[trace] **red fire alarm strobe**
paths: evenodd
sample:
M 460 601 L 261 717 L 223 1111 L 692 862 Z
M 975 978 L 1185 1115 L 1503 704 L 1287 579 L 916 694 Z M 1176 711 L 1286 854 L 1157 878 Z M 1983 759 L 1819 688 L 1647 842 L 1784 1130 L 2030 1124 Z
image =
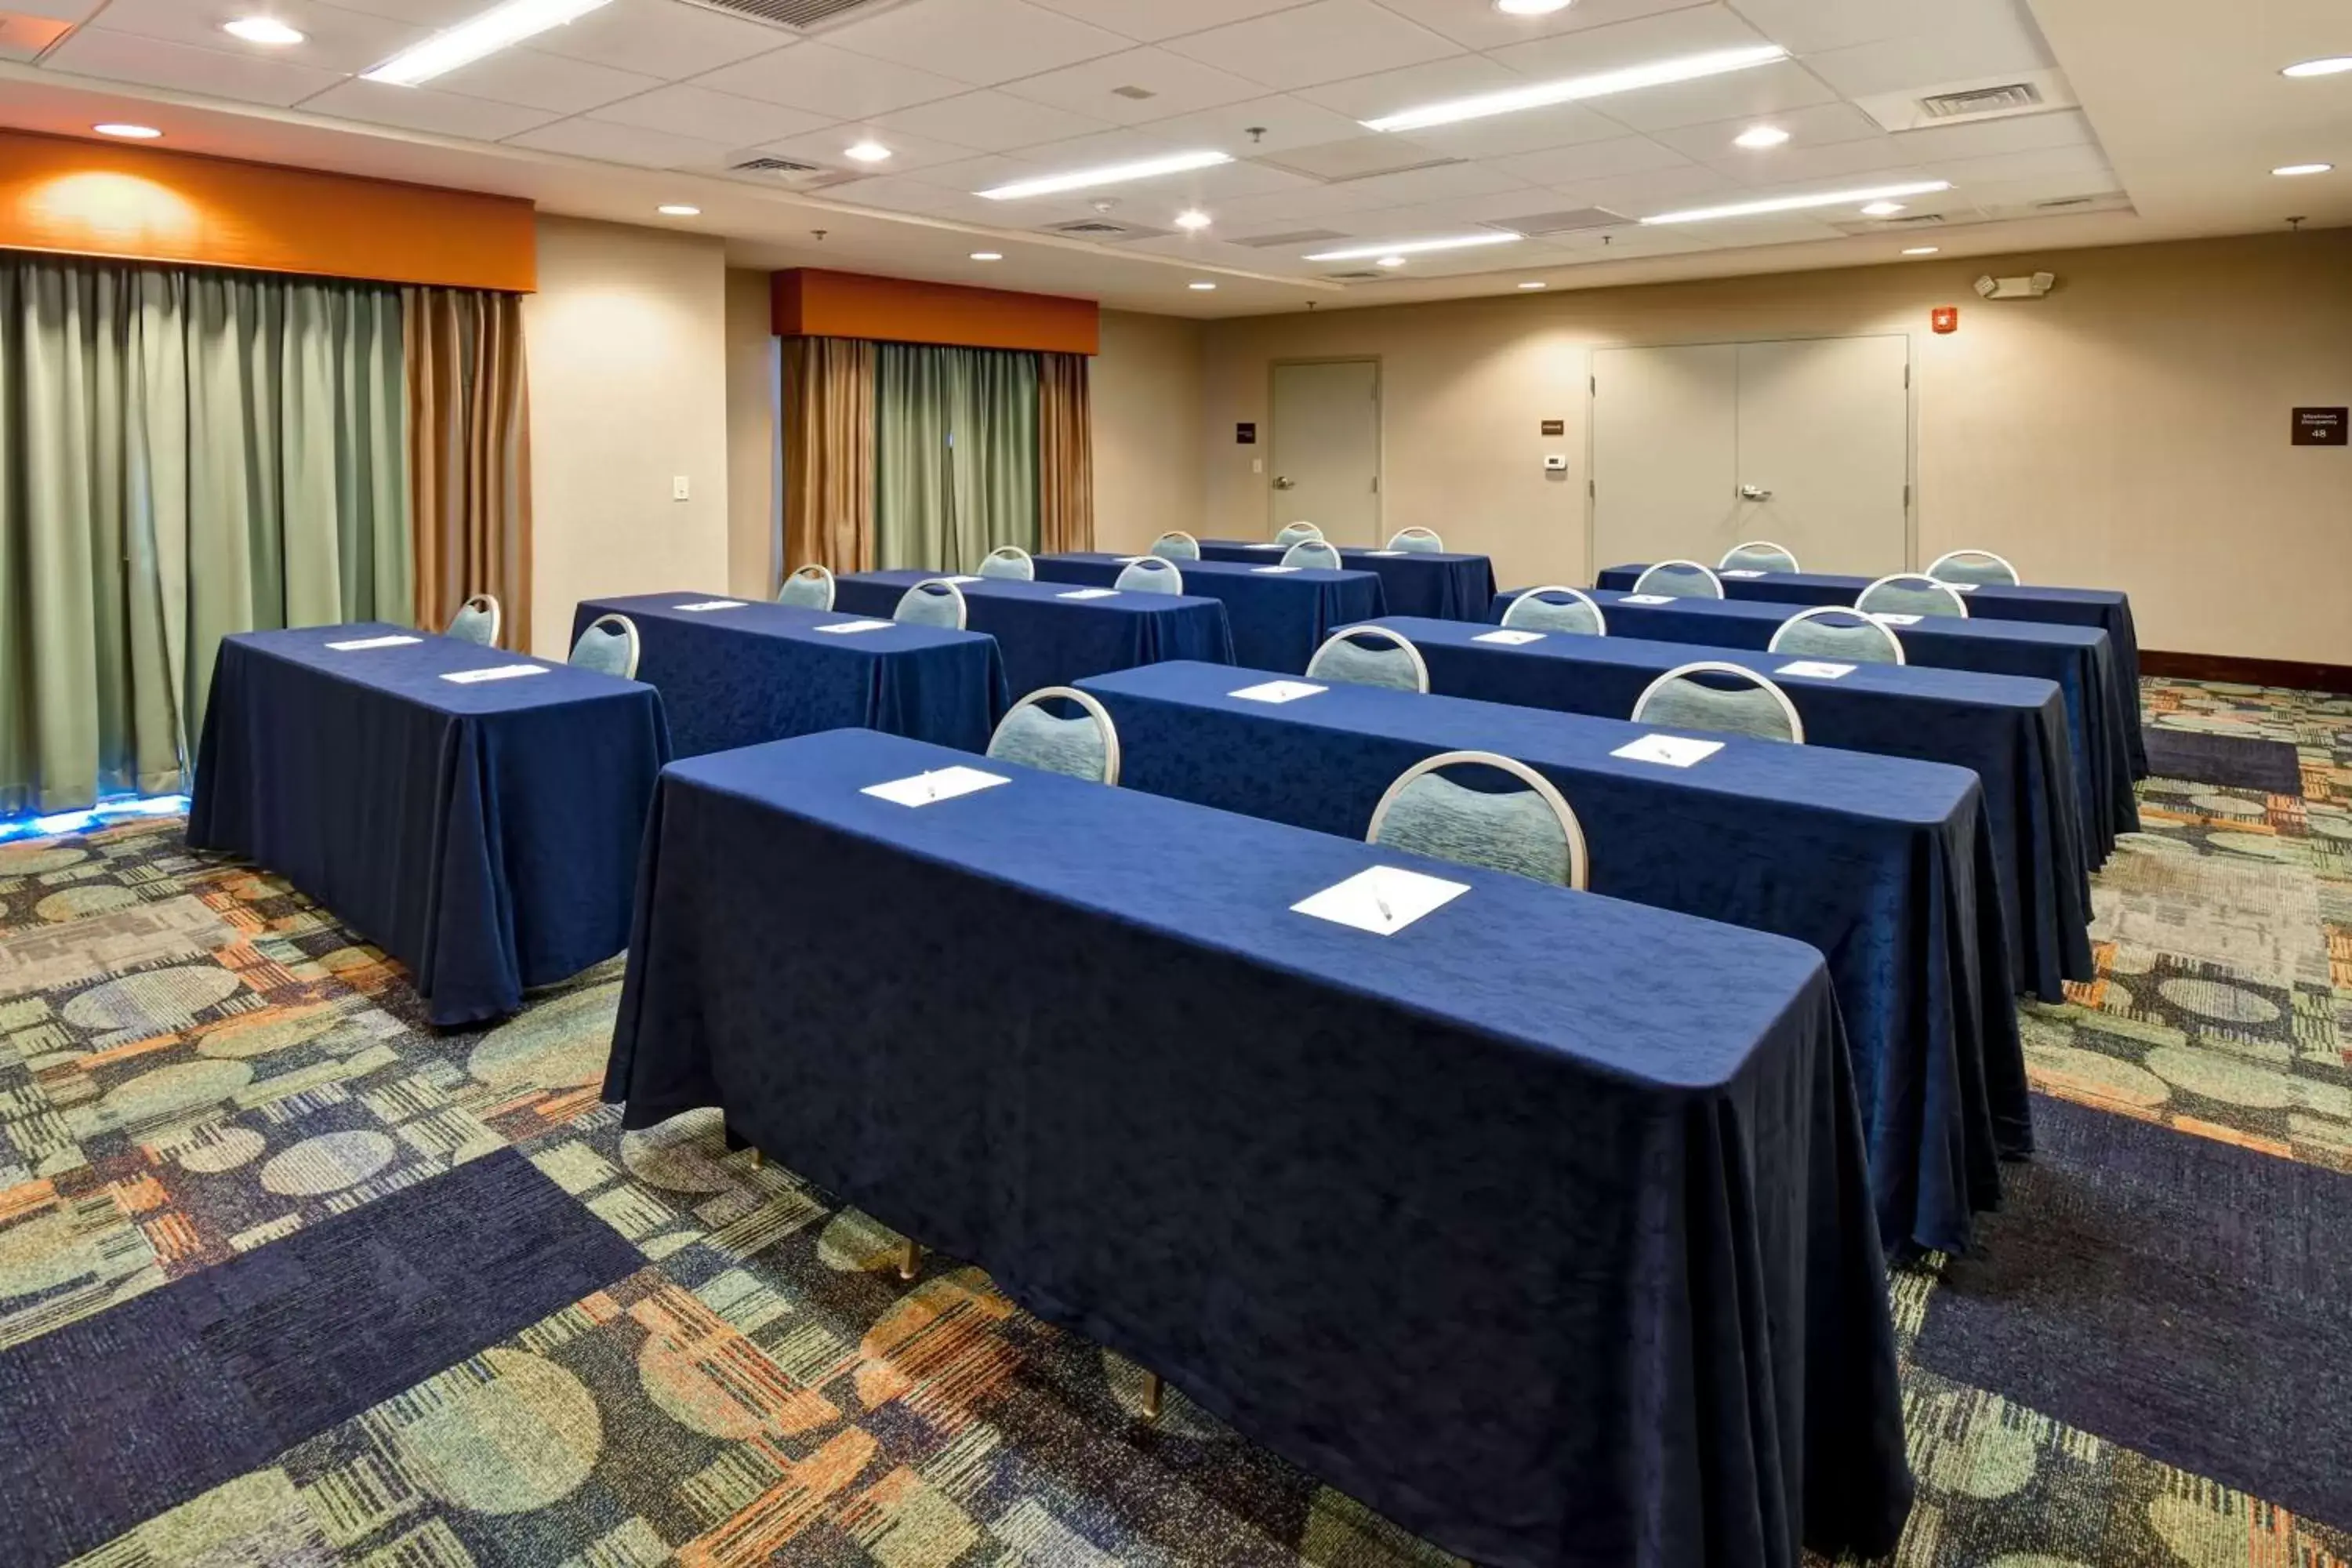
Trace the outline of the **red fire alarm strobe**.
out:
M 1955 306 L 1934 307 L 1931 311 L 1931 324 L 1933 331 L 1939 334 L 1948 334 L 1957 331 L 1958 321 L 1958 308 Z

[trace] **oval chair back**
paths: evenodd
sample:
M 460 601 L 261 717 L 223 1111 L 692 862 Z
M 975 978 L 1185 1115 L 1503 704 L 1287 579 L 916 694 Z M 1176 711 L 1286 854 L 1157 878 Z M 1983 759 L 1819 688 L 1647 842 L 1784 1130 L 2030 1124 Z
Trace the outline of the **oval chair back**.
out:
M 798 568 L 784 580 L 778 594 L 778 603 L 830 613 L 834 606 L 835 589 L 834 574 L 822 563 L 810 563 Z
M 1341 569 L 1342 559 L 1337 548 L 1319 538 L 1296 542 L 1285 552 L 1280 563 L 1286 567 L 1333 570 Z
M 1553 784 L 1520 762 L 1489 752 L 1464 751 L 1443 753 L 1414 764 L 1390 785 L 1374 810 L 1365 840 L 1464 865 L 1480 867 L 1580 891 L 1587 887 L 1589 853 L 1580 822 Z M 1438 776 L 1441 769 L 1478 765 L 1505 773 L 1526 787 L 1504 792 L 1475 791 Z
M 1803 743 L 1803 722 L 1785 691 L 1769 679 L 1741 666 L 1717 661 L 1697 661 L 1674 668 L 1655 679 L 1636 702 L 1631 718 L 1636 722 L 1660 724 L 1680 729 L 1728 731 L 1760 739 Z M 1732 689 L 1705 683 L 1699 677 L 1723 678 L 1738 683 Z
M 1195 537 L 1182 531 L 1169 531 L 1159 537 L 1150 547 L 1150 554 L 1165 559 L 1181 562 L 1197 561 L 1201 559 L 1200 544 Z
M 1116 580 L 1114 585 L 1117 590 L 1181 595 L 1184 591 L 1181 569 L 1171 561 L 1156 555 L 1140 557 L 1128 564 Z
M 1274 542 L 1287 547 L 1307 540 L 1320 540 L 1323 536 L 1318 526 L 1308 521 L 1297 521 L 1284 527 L 1275 537 Z
M 1307 678 L 1426 693 L 1430 688 L 1428 669 L 1420 650 L 1402 634 L 1380 626 L 1362 626 L 1333 633 L 1318 649 L 1306 670 Z M 1368 638 L 1391 645 L 1377 648 L 1361 647 L 1355 638 Z
M 464 602 L 446 626 L 445 636 L 485 647 L 499 647 L 503 611 L 496 596 L 485 594 L 473 595 Z
M 1120 766 L 1119 743 L 1112 719 L 1096 698 L 1076 689 L 1056 686 L 1034 690 L 1016 703 L 996 728 L 987 748 L 986 756 L 1104 784 L 1117 785 Z M 1075 704 L 1083 711 L 1075 718 L 1061 719 L 1045 710 L 1045 702 L 1059 700 Z
M 1903 646 L 1895 630 L 1857 609 L 1836 605 L 1822 605 L 1801 610 L 1784 620 L 1769 643 L 1768 652 L 1859 662 L 1907 663 Z
M 1507 628 L 1603 636 L 1607 635 L 1606 618 L 1600 605 L 1580 590 L 1559 585 L 1543 585 L 1520 593 L 1507 607 L 1500 625 Z
M 1856 599 L 1854 608 L 1868 614 L 1888 614 L 1968 618 L 1969 613 L 1966 597 L 1948 584 L 1921 574 L 1895 574 L 1877 580 L 1864 588 Z
M 1032 559 L 1028 552 L 1019 547 L 1007 544 L 995 547 L 979 563 L 976 574 L 985 579 L 1034 581 L 1035 574 Z
M 941 577 L 920 581 L 907 591 L 894 610 L 892 618 L 897 622 L 960 630 L 966 629 L 968 606 L 959 585 Z
M 1442 539 L 1435 531 L 1423 526 L 1414 525 L 1400 531 L 1388 542 L 1387 549 L 1410 552 L 1442 552 L 1444 549 Z
M 1990 551 L 1965 549 L 1949 552 L 1940 557 L 1928 567 L 1926 574 L 1941 582 L 1983 585 L 2015 586 L 2021 583 L 2015 567 L 2003 557 Z
M 1797 558 L 1787 548 L 1769 541 L 1751 541 L 1734 546 L 1717 564 L 1717 571 L 1735 570 L 1776 573 L 1795 573 L 1801 570 Z
M 585 627 L 570 653 L 570 665 L 626 679 L 635 679 L 639 661 L 640 645 L 638 630 L 631 618 L 615 613 L 604 615 Z
M 1721 599 L 1725 597 L 1721 583 L 1713 570 L 1700 563 L 1685 559 L 1676 559 L 1652 564 L 1638 576 L 1632 591 L 1636 594 L 1686 597 Z

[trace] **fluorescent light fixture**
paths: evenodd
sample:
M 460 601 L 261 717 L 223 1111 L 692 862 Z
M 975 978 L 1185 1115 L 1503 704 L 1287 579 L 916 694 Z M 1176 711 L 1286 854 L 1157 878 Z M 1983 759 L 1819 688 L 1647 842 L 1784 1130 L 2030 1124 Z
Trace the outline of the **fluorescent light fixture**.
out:
M 1885 198 L 1936 193 L 1952 188 L 1949 181 L 1925 181 L 1897 184 L 1828 192 L 1675 211 L 1643 217 L 1638 221 L 1644 225 L 1684 223 L 1765 215 L 1827 206 L 1874 202 Z
M 1190 289 L 1196 291 L 1214 291 L 1218 286 L 1215 282 L 1204 280 L 1192 281 L 1188 286 Z
M 1173 221 L 1179 229 L 1190 232 L 1203 229 L 1211 226 L 1213 220 L 1209 215 L 1198 209 L 1189 209 L 1177 215 Z
M 1454 237 L 1360 246 L 1307 255 L 1303 259 L 1316 262 L 1357 259 L 1368 258 L 1402 258 L 1410 255 L 1517 242 L 1525 237 L 1514 232 L 1498 230 Z
M 970 254 L 970 259 L 980 262 L 995 262 L 1003 259 L 1002 253 L 991 251 L 976 251 Z
M 856 162 L 873 163 L 887 161 L 893 154 L 892 150 L 876 141 L 868 139 L 855 143 L 845 150 L 845 156 Z
M 975 194 L 988 200 L 1007 200 L 1066 192 L 1202 169 L 1234 162 L 1230 154 L 1215 150 L 1197 150 L 1122 163 L 1098 166 L 1014 182 Z
M 1734 144 L 1744 149 L 1759 150 L 1782 145 L 1790 140 L 1791 133 L 1781 128 L 1769 125 L 1757 125 L 1744 131 L 1733 139 Z
M 1494 0 L 1494 9 L 1505 15 L 1517 16 L 1531 16 L 1549 15 L 1567 8 L 1572 0 Z
M 1789 58 L 1787 49 L 1776 45 L 1760 45 L 1675 58 L 1642 65 L 1429 104 L 1360 122 L 1374 132 L 1410 131 L 1525 110 L 1719 75 L 1776 62 Z
M 602 7 L 611 0 L 507 0 L 470 18 L 436 34 L 364 74 L 364 79 L 397 85 L 413 85 L 430 79 Z
M 2332 171 L 2334 164 L 2326 163 L 2308 163 L 2277 166 L 2271 171 L 2275 176 L 2293 177 L 2324 174 Z
M 2305 60 L 2284 68 L 2280 74 L 2289 78 L 2304 78 L 2327 76 L 2352 71 L 2352 56 L 2337 56 Z
M 1918 246 L 1906 248 L 1900 253 L 1906 256 L 1925 256 L 1937 254 L 1940 247 L 1934 246 Z
M 1905 204 L 1882 200 L 1869 203 L 1860 209 L 1864 216 L 1874 217 L 1885 217 L 1894 216 L 1906 210 Z
M 142 140 L 158 139 L 163 134 L 159 129 L 144 125 L 123 122 L 106 122 L 94 125 L 92 129 L 100 134 L 125 139 Z
M 1525 281 L 1516 285 L 1520 290 L 1538 290 L 1546 289 L 1549 285 L 1543 281 Z
M 275 47 L 297 45 L 306 41 L 306 34 L 273 18 L 258 16 L 239 18 L 223 25 L 223 31 L 249 43 Z
M 1407 265 L 1407 257 L 1393 254 L 1379 258 L 1375 265 L 1383 268 L 1399 268 Z
M 682 217 L 699 216 L 701 209 L 694 205 L 679 204 L 671 204 L 659 205 L 656 210 L 661 216 Z

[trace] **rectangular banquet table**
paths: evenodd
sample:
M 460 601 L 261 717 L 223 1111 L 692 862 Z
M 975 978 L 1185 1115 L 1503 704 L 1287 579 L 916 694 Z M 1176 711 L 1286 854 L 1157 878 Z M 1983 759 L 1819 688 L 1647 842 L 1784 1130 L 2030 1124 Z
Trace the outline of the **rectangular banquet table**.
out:
M 1892 626 L 1911 666 L 2050 679 L 2065 698 L 2070 744 L 2088 846 L 2097 865 L 2112 854 L 2118 835 L 2139 826 L 2126 731 L 2137 710 L 2128 710 L 2107 635 L 2097 628 L 1986 619 L 1922 616 L 1915 624 Z M 1597 588 L 1591 596 L 1604 608 L 1612 633 L 1662 641 L 1762 650 L 1782 624 L 1803 607 L 1768 601 L 1676 597 L 1664 605 L 1632 603 L 1624 593 Z M 1492 618 L 1498 622 L 1515 592 L 1497 595 Z
M 2000 1157 L 2031 1152 L 2031 1115 L 1991 840 L 1979 778 L 1964 768 L 1729 736 L 1721 752 L 1685 770 L 1612 755 L 1650 730 L 1626 721 L 1346 684 L 1278 704 L 1234 697 L 1266 673 L 1172 662 L 1083 682 L 1110 713 L 1120 741 L 1122 786 L 1360 839 L 1385 788 L 1415 762 L 1454 750 L 1495 752 L 1529 765 L 1561 789 L 1587 837 L 1591 890 L 1804 941 L 1825 954 L 1851 1043 L 1883 1244 L 1965 1251 L 1973 1212 L 1999 1205 Z M 1492 770 L 1463 769 L 1446 776 L 1471 788 L 1502 778 Z
M 1270 574 L 1260 567 L 1229 563 L 1178 563 L 1187 595 L 1218 599 L 1225 605 L 1233 633 L 1235 661 L 1247 667 L 1302 672 L 1322 641 L 1339 626 L 1387 613 L 1381 580 L 1369 572 L 1307 569 Z M 1037 556 L 1034 566 L 1041 579 L 1082 585 L 1110 586 L 1134 557 L 1096 552 L 1071 552 Z
M 2012 984 L 2053 1002 L 2063 998 L 2062 980 L 2095 977 L 2088 936 L 2089 878 L 2061 693 L 2048 681 L 1886 665 L 1866 665 L 1836 680 L 1777 677 L 1799 711 L 1810 743 L 1968 767 L 1981 779 L 1998 856 L 2005 924 L 2011 936 Z M 1693 658 L 1689 646 L 1627 637 L 1555 634 L 1517 646 L 1477 641 L 1494 629 L 1448 621 L 1391 617 L 1380 621 L 1413 640 L 1430 667 L 1433 690 L 1447 695 L 1624 719 L 1654 679 Z M 1713 648 L 1708 657 L 1769 674 L 1790 662 L 1783 657 Z
M 222 641 L 201 741 L 186 836 L 190 847 L 229 852 L 278 873 L 408 969 L 435 1025 L 460 1025 L 516 1011 L 526 989 L 558 982 L 618 952 L 626 940 L 637 849 L 657 773 L 671 753 L 660 698 L 649 686 L 386 624 L 234 634 Z M 448 673 L 530 663 L 542 674 L 465 684 L 441 679 Z M 338 651 L 327 645 L 398 636 L 418 639 L 395 646 Z
M 1969 591 L 1972 615 L 1987 618 L 2095 627 L 2105 631 L 2114 648 L 2133 777 L 2149 776 L 2139 703 L 2140 656 L 2128 595 L 2116 590 L 2027 585 L 1983 585 Z M 1759 573 L 1723 578 L 1728 598 L 1767 600 L 1801 605 L 1850 605 L 1874 579 L 1855 574 Z M 1597 580 L 1601 587 L 1629 591 L 1644 566 L 1631 564 L 1603 569 Z
M 1478 554 L 1339 547 L 1346 569 L 1370 571 L 1382 581 L 1386 613 L 1475 621 L 1483 619 L 1496 589 L 1490 557 Z M 1232 540 L 1202 540 L 1198 542 L 1203 560 L 1255 565 L 1278 563 L 1287 546 Z
M 684 592 L 583 600 L 575 612 L 573 640 L 599 616 L 614 612 L 628 616 L 638 627 L 641 647 L 636 679 L 661 691 L 677 756 L 685 757 L 842 727 L 866 727 L 974 752 L 983 751 L 1011 700 L 1002 655 L 994 639 L 983 634 L 900 624 L 845 636 L 818 629 L 859 619 L 856 615 Z
M 1068 585 L 1057 582 L 953 577 L 967 600 L 967 629 L 996 638 L 1014 700 L 1045 686 L 1066 686 L 1086 676 L 1173 658 L 1232 662 L 1234 644 L 1223 606 L 1206 597 L 1130 592 L 1097 599 L 1067 599 Z M 887 619 L 914 584 L 947 574 L 912 570 L 892 570 L 847 574 L 836 580 L 835 609 L 847 615 Z
M 647 833 L 629 962 L 604 1090 L 632 1128 L 716 1105 L 737 1134 L 902 1233 L 983 1267 L 1013 1299 L 1166 1376 L 1233 1426 L 1442 1546 L 1496 1565 L 1799 1563 L 1799 1549 L 1885 1551 L 1910 1500 L 1881 1255 L 1836 1001 L 1819 954 L 1787 940 L 998 763 L 1006 784 L 909 808 L 861 792 L 971 759 L 903 738 L 842 731 L 692 760 L 666 772 Z M 1376 866 L 1417 869 L 1465 886 L 1460 897 L 1387 936 L 1295 913 L 1292 904 Z

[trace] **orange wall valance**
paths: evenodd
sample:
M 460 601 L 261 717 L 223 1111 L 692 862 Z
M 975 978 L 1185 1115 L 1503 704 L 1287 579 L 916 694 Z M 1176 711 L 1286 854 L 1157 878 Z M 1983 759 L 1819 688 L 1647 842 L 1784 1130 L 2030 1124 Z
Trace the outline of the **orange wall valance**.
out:
M 970 347 L 1095 354 L 1099 346 L 1099 307 L 1093 300 L 800 268 L 773 274 L 773 330 L 778 335 L 845 338 Z
M 0 131 L 0 248 L 518 292 L 531 291 L 537 282 L 534 208 L 530 201 L 118 144 Z

